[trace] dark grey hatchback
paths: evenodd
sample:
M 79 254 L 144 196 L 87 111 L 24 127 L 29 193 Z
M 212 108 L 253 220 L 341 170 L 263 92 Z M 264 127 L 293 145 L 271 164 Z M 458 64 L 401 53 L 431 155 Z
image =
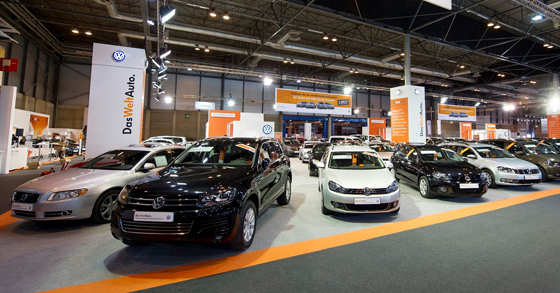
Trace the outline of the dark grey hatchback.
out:
M 205 139 L 192 146 L 163 171 L 128 185 L 121 191 L 116 208 L 112 215 L 111 229 L 113 236 L 128 245 L 143 244 L 153 241 L 178 241 L 227 242 L 233 249 L 246 250 L 253 242 L 258 216 L 275 201 L 284 206 L 290 202 L 292 176 L 289 159 L 284 155 L 280 146 L 272 139 L 236 138 L 219 137 Z

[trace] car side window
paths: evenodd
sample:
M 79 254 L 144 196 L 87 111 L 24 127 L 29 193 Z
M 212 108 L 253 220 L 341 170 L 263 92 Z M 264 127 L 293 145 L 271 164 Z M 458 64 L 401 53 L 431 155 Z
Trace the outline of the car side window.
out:
M 276 149 L 276 154 L 277 152 L 278 157 L 280 157 L 284 154 L 283 153 L 282 147 L 279 142 L 275 142 L 274 144 Z
M 172 155 L 169 151 L 165 150 L 164 151 L 160 151 L 156 153 L 149 158 L 147 159 L 145 163 L 150 163 L 155 164 L 156 168 L 163 167 L 167 166 L 170 161 L 172 157 Z
M 513 154 L 518 155 L 524 155 L 525 153 L 525 152 L 522 147 L 518 144 L 514 142 L 511 142 L 506 148 L 506 150 Z
M 259 152 L 259 163 L 260 163 L 265 159 L 272 161 L 272 159 L 269 151 L 271 146 L 269 142 L 266 142 L 262 144 L 260 149 Z
M 416 163 L 417 163 L 418 159 L 418 154 L 416 150 L 412 149 L 411 149 L 407 155 L 408 158 L 411 162 Z
M 457 153 L 463 157 L 467 157 L 468 155 L 472 155 L 476 156 L 471 148 L 467 147 L 461 147 L 463 148 L 459 151 L 455 150 Z
M 186 150 L 182 149 L 174 149 L 172 150 L 171 151 L 171 160 L 174 160 L 176 158 Z

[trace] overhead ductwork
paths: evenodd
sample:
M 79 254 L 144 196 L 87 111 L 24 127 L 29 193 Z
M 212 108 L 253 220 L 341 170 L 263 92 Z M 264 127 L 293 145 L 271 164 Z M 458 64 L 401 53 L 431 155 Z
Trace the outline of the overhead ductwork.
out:
M 95 2 L 106 6 L 109 14 L 112 18 L 134 22 L 142 23 L 143 22 L 142 18 L 140 18 L 133 16 L 129 16 L 121 14 L 120 14 L 113 1 L 114 0 L 94 0 Z

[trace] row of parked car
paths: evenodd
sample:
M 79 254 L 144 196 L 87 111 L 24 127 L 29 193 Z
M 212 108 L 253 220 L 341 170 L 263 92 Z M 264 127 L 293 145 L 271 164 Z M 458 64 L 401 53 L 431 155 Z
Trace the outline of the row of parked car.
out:
M 316 104 L 313 102 L 302 101 L 296 104 L 297 109 L 298 108 L 315 109 L 317 109 L 331 110 L 335 109 L 335 106 L 328 102 L 319 102 Z

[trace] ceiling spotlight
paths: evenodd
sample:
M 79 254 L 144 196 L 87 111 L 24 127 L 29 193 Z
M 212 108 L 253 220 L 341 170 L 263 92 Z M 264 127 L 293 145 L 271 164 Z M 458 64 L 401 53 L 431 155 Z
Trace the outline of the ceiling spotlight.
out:
M 160 7 L 161 23 L 165 23 L 175 15 L 175 9 L 168 5 L 165 5 Z
M 165 79 L 167 78 L 166 73 L 161 73 L 160 75 L 159 73 L 157 78 L 158 80 Z
M 548 43 L 546 43 L 542 46 L 544 47 L 548 47 L 551 45 Z
M 477 107 L 482 103 L 479 102 L 478 101 L 475 105 L 475 107 Z
M 206 53 L 210 52 L 210 48 L 209 50 L 208 45 L 207 47 L 206 45 L 204 50 Z
M 194 49 L 197 51 L 200 51 L 201 50 L 198 44 L 196 44 Z
M 440 101 L 440 104 L 445 104 L 445 103 L 448 99 L 448 97 L 442 97 Z
M 228 100 L 228 106 L 232 107 L 233 106 L 235 105 L 235 101 L 231 98 L 229 99 Z
M 402 52 L 401 51 L 400 56 L 405 56 L 405 54 L 406 53 Z
M 301 80 L 299 79 L 298 78 L 296 82 L 298 83 L 301 83 Z
M 164 103 L 170 104 L 173 100 L 170 96 L 166 96 L 164 100 L 166 102 Z
M 93 33 L 89 30 L 86 30 L 85 33 L 85 35 L 91 36 L 92 34 Z
M 551 49 L 553 48 L 553 45 L 550 45 L 546 48 Z
M 167 66 L 163 65 L 157 70 L 158 74 L 164 73 L 168 68 Z
M 154 26 L 155 24 L 152 20 L 148 19 L 146 22 L 151 26 Z
M 209 13 L 209 17 L 210 16 L 214 18 L 217 17 L 217 14 L 214 8 L 212 8 Z
M 160 101 L 160 97 L 159 96 L 155 96 L 154 99 L 159 102 Z
M 263 79 L 263 84 L 269 86 L 267 85 L 271 85 L 273 81 L 270 77 L 266 76 Z
M 358 73 L 358 69 L 355 69 L 354 72 L 355 73 L 357 74 Z
M 161 95 L 165 93 L 165 90 L 163 88 L 159 88 L 157 92 L 158 95 Z
M 498 24 L 496 24 L 496 26 L 495 24 L 493 28 L 496 29 L 498 29 L 502 27 Z
M 163 59 L 167 57 L 171 52 L 171 50 L 163 48 L 161 48 L 160 51 L 160 58 Z
M 77 34 L 79 34 L 79 32 L 78 28 L 73 28 L 72 31 L 72 33 Z
M 501 95 L 504 96 L 507 94 L 504 92 L 502 92 Z
M 192 71 L 194 69 L 190 68 L 187 68 L 187 71 Z
M 474 90 L 475 92 L 479 92 L 481 90 L 479 88 L 475 88 Z
M 537 82 L 533 80 L 532 81 L 531 79 L 530 84 L 536 84 Z
M 491 21 L 487 24 L 488 27 L 492 27 L 496 24 L 495 23 Z
M 354 73 L 354 71 L 351 67 L 349 71 L 350 73 Z
M 352 87 L 347 86 L 345 87 L 344 87 L 343 91 L 345 95 L 346 95 L 350 94 L 352 89 L 350 88 Z
M 357 114 L 361 111 L 359 110 L 361 109 L 357 108 L 355 110 L 354 108 L 354 113 Z
M 391 116 L 392 112 L 390 111 L 388 111 L 387 114 L 387 116 Z
M 327 34 L 325 33 L 324 32 L 323 40 L 328 40 L 329 38 Z
M 503 108 L 505 112 L 506 111 L 511 111 L 515 109 L 515 106 L 512 104 L 504 104 Z
M 284 57 L 283 63 L 286 64 L 288 63 L 288 60 L 285 58 Z
M 532 17 L 533 22 L 534 21 L 538 21 L 543 20 L 544 17 L 542 15 L 538 14 L 536 14 L 536 15 Z
M 460 65 L 459 67 L 460 69 L 464 69 L 465 67 L 465 65 Z
M 335 36 L 333 36 L 331 40 L 333 42 L 337 42 L 337 37 Z
M 224 20 L 229 20 L 230 18 L 230 17 L 226 11 L 222 17 Z
M 290 64 L 292 64 L 292 65 L 296 63 L 293 61 L 295 60 L 291 59 Z

